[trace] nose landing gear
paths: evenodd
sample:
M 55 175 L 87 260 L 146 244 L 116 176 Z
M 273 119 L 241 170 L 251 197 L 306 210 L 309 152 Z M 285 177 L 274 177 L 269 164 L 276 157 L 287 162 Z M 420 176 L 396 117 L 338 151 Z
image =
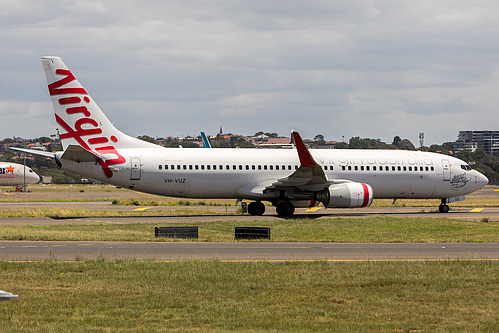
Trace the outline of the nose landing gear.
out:
M 448 205 L 447 204 L 446 199 L 441 199 L 441 204 L 439 206 L 439 212 L 442 213 L 448 213 L 450 209 Z

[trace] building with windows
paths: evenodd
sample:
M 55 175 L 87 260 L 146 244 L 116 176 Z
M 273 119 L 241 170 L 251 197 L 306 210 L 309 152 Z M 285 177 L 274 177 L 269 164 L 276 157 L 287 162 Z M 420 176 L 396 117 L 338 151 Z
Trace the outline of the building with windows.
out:
M 479 147 L 483 148 L 488 154 L 492 154 L 497 151 L 499 151 L 499 131 L 483 130 L 485 131 L 460 131 L 458 138 L 454 143 L 454 151 L 458 152 L 462 150 L 468 150 L 475 151 Z

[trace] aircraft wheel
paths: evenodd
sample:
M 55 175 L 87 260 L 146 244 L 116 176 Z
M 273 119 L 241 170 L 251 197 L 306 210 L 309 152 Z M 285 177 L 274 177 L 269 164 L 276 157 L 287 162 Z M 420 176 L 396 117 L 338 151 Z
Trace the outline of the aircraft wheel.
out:
M 291 216 L 294 214 L 295 210 L 295 208 L 293 204 L 289 202 L 281 202 L 277 204 L 276 209 L 278 216 L 286 217 Z
M 441 204 L 439 207 L 439 212 L 442 213 L 448 213 L 450 209 L 450 207 L 449 206 L 445 204 Z
M 249 203 L 248 208 L 248 212 L 250 215 L 254 215 L 259 216 L 263 215 L 265 211 L 265 207 L 263 203 L 260 201 L 256 201 L 258 202 L 253 202 Z

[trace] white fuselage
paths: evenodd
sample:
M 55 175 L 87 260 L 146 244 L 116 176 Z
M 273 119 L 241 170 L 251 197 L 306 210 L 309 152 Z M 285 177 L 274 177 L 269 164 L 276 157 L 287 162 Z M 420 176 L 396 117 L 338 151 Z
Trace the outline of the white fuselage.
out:
M 159 148 L 141 148 L 119 149 L 119 153 L 127 160 L 123 163 L 114 165 L 110 168 L 113 173 L 112 177 L 106 178 L 99 164 L 92 162 L 78 162 L 62 159 L 62 167 L 111 184 L 144 192 L 168 196 L 199 198 L 228 198 L 262 200 L 271 200 L 275 198 L 276 193 L 264 194 L 263 190 L 277 180 L 291 175 L 299 166 L 299 159 L 295 149 L 181 149 L 157 147 Z M 329 180 L 360 182 L 369 184 L 373 190 L 374 198 L 446 198 L 462 196 L 482 188 L 488 183 L 488 179 L 480 173 L 470 169 L 466 163 L 454 157 L 434 153 L 391 150 L 317 150 L 309 150 L 315 160 L 321 167 Z
M 0 162 L 0 186 L 20 185 L 24 183 L 25 180 L 26 184 L 32 184 L 38 182 L 40 178 L 31 168 L 22 166 L 21 164 L 6 162 Z

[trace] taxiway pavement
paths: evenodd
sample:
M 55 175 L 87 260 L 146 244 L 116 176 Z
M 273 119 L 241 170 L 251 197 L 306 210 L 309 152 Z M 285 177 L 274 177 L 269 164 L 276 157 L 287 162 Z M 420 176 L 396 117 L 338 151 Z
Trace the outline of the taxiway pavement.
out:
M 68 261 L 102 258 L 109 260 L 127 259 L 167 261 L 195 259 L 202 260 L 245 261 L 313 261 L 317 260 L 326 261 L 416 261 L 439 260 L 499 260 L 499 243 L 395 243 L 293 243 L 251 242 L 212 243 L 196 242 L 73 242 L 51 241 L 0 241 L 0 260 L 21 261 L 55 260 Z

